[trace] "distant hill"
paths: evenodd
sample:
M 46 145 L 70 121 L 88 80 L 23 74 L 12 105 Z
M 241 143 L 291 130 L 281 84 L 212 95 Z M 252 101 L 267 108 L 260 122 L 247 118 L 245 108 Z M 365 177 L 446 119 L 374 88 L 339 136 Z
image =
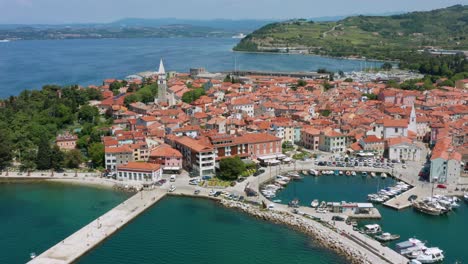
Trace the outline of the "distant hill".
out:
M 274 22 L 273 20 L 255 20 L 251 19 L 241 20 L 216 19 L 208 20 L 181 19 L 173 18 L 147 19 L 138 18 L 126 18 L 107 24 L 110 25 L 137 27 L 158 27 L 166 25 L 177 24 L 183 24 L 190 25 L 198 27 L 206 27 L 223 30 L 241 32 L 239 31 L 250 32 L 267 24 Z
M 273 52 L 287 52 L 306 53 L 336 56 L 355 56 L 382 59 L 395 59 L 401 57 L 406 52 L 429 46 L 448 49 L 468 50 L 468 5 L 457 5 L 451 7 L 424 12 L 414 12 L 403 14 L 387 16 L 353 16 L 332 22 L 316 22 L 302 19 L 269 24 L 255 31 L 242 40 L 234 49 L 238 51 Z

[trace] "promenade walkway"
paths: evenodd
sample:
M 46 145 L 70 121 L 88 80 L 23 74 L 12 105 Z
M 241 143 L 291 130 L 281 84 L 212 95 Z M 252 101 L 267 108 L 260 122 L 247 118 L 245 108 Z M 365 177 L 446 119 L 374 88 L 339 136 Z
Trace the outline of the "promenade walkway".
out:
M 141 191 L 103 215 L 82 228 L 35 258 L 27 263 L 34 264 L 58 264 L 71 263 L 102 242 L 112 234 L 124 226 L 132 220 L 166 195 L 166 190 L 159 189 Z

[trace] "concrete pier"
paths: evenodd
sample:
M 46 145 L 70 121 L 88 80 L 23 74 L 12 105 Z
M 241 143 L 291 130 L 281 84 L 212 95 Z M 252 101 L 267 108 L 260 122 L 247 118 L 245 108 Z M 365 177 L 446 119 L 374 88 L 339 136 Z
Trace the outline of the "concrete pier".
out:
M 68 237 L 58 243 L 29 262 L 31 264 L 58 264 L 71 263 L 75 261 L 80 257 L 96 246 L 132 220 L 166 195 L 166 190 L 159 189 L 140 191 L 127 200 L 93 221 Z

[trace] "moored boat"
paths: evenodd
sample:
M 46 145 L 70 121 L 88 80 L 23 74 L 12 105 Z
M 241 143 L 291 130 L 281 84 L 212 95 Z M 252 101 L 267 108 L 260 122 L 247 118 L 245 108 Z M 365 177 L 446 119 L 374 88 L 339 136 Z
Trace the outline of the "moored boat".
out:
M 376 173 L 375 172 L 371 172 L 371 176 L 374 177 L 376 177 Z
M 379 235 L 375 236 L 375 239 L 379 241 L 386 242 L 399 239 L 400 237 L 400 235 L 395 234 L 391 234 L 387 232 L 386 232 Z
M 442 250 L 436 247 L 430 247 L 432 248 L 428 248 L 419 255 L 415 259 L 422 263 L 433 263 L 440 262 L 444 260 L 444 255 Z
M 311 203 L 311 207 L 315 208 L 319 206 L 319 200 L 318 199 L 314 199 Z
M 377 224 L 368 224 L 370 225 L 365 225 L 363 231 L 366 234 L 377 234 L 381 232 L 382 231 L 380 226 Z

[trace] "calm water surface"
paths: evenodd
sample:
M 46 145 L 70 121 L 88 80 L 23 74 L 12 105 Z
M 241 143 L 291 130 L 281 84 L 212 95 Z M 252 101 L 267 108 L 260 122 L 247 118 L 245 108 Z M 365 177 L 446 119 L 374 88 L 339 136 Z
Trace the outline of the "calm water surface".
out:
M 285 227 L 258 220 L 240 212 L 224 208 L 211 201 L 198 199 L 174 197 L 168 197 L 161 201 L 89 254 L 81 259 L 79 263 L 121 264 L 128 263 L 165 263 L 169 264 L 204 263 L 221 263 L 225 264 L 252 263 L 258 264 L 262 263 L 275 264 L 295 263 L 320 264 L 346 263 L 346 261 L 328 250 L 317 245 L 313 239 Z
M 65 238 L 127 198 L 127 194 L 105 189 L 98 189 L 79 186 L 50 183 L 0 183 L 0 264 L 24 263 L 29 260 L 31 252 L 41 253 Z
M 458 260 L 464 263 L 468 263 L 468 250 L 466 250 L 466 239 L 468 236 L 468 205 L 462 201 L 461 207 L 445 216 L 431 216 L 419 213 L 410 208 L 400 211 L 393 210 L 382 205 L 376 205 L 382 215 L 382 219 L 377 221 L 364 221 L 359 224 L 362 225 L 369 223 L 378 223 L 384 231 L 401 235 L 401 240 L 406 240 L 411 237 L 415 237 L 421 240 L 426 241 L 428 246 L 435 246 L 440 248 L 445 251 L 446 261 L 443 263 L 453 263 Z M 395 181 L 389 178 L 385 179 L 356 176 L 337 176 L 325 175 L 318 177 L 306 176 L 303 181 L 293 182 L 286 188 L 278 194 L 277 199 L 282 199 L 282 203 L 286 203 L 297 197 L 304 206 L 309 206 L 311 201 L 314 199 L 329 201 L 335 201 L 366 202 L 368 193 L 374 193 L 379 189 L 392 185 Z M 393 248 L 397 241 L 388 245 Z
M 204 67 L 211 72 L 230 70 L 234 69 L 235 60 L 238 69 L 290 71 L 314 71 L 321 67 L 336 71 L 341 70 L 345 71 L 358 70 L 365 66 L 376 65 L 376 63 L 366 63 L 359 61 L 327 58 L 316 56 L 269 54 L 237 53 L 231 51 L 238 40 L 229 38 L 151 38 L 146 39 L 91 39 L 14 41 L 0 44 L 0 98 L 18 94 L 23 89 L 36 89 L 45 84 L 78 84 L 85 85 L 102 83 L 103 78 L 123 78 L 131 74 L 148 70 L 156 70 L 160 58 L 164 58 L 167 70 L 186 72 L 192 67 Z

